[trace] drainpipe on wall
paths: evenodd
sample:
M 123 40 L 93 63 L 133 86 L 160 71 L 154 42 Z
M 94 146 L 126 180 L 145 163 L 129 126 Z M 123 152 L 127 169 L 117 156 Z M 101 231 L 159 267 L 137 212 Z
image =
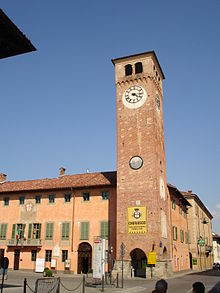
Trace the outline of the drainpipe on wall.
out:
M 73 188 L 71 186 L 70 190 L 71 188 L 71 193 L 73 193 L 73 199 L 72 214 L 72 224 L 71 239 L 71 252 L 73 252 L 73 245 L 74 229 L 74 222 L 75 206 L 75 192 L 73 192 Z

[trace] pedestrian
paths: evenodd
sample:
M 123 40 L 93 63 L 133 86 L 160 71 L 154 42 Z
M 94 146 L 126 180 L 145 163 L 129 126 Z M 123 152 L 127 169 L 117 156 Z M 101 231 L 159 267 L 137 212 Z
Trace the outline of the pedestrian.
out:
M 152 292 L 157 293 L 166 293 L 167 291 L 168 286 L 167 282 L 163 279 L 161 279 L 157 281 L 155 285 L 155 290 Z
M 195 293 L 205 293 L 205 287 L 203 283 L 201 282 L 195 282 L 194 284 L 193 282 L 192 288 L 192 292 Z

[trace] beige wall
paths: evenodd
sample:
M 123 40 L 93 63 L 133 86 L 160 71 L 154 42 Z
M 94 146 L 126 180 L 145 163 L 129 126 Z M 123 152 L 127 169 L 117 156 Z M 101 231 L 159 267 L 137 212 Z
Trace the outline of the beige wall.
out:
M 193 263 L 193 269 L 198 270 L 204 270 L 212 268 L 213 262 L 213 252 L 208 250 L 212 249 L 213 244 L 212 239 L 212 224 L 211 219 L 207 213 L 206 213 L 195 199 L 186 197 L 192 206 L 189 210 L 188 218 L 190 239 L 190 251 L 192 255 Z M 198 239 L 205 239 L 205 245 L 203 246 L 198 245 Z M 205 224 L 204 219 L 206 222 Z

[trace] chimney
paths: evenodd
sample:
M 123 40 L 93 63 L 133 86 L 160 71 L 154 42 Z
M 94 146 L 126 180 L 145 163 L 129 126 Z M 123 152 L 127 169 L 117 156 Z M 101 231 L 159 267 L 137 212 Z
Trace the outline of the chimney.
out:
M 191 194 L 192 194 L 192 190 L 188 190 L 188 193 Z
M 59 169 L 60 173 L 60 177 L 64 176 L 65 174 L 66 169 L 64 167 L 60 167 Z
M 0 173 L 0 183 L 2 183 L 6 182 L 6 179 L 7 175 L 3 173 Z

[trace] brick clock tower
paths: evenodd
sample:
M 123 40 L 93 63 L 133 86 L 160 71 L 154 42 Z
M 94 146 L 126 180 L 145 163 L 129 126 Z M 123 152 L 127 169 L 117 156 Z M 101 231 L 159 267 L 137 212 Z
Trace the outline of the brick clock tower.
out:
M 170 221 L 169 204 L 170 204 L 169 195 L 167 187 L 164 139 L 163 112 L 162 104 L 163 100 L 163 92 L 162 83 L 164 76 L 161 68 L 154 51 L 137 54 L 111 60 L 115 66 L 115 77 L 117 93 L 117 205 L 116 256 L 116 260 L 114 270 L 121 271 L 121 246 L 123 242 L 125 247 L 124 262 L 124 274 L 130 276 L 132 267 L 135 276 L 143 277 L 168 275 L 171 271 Z

